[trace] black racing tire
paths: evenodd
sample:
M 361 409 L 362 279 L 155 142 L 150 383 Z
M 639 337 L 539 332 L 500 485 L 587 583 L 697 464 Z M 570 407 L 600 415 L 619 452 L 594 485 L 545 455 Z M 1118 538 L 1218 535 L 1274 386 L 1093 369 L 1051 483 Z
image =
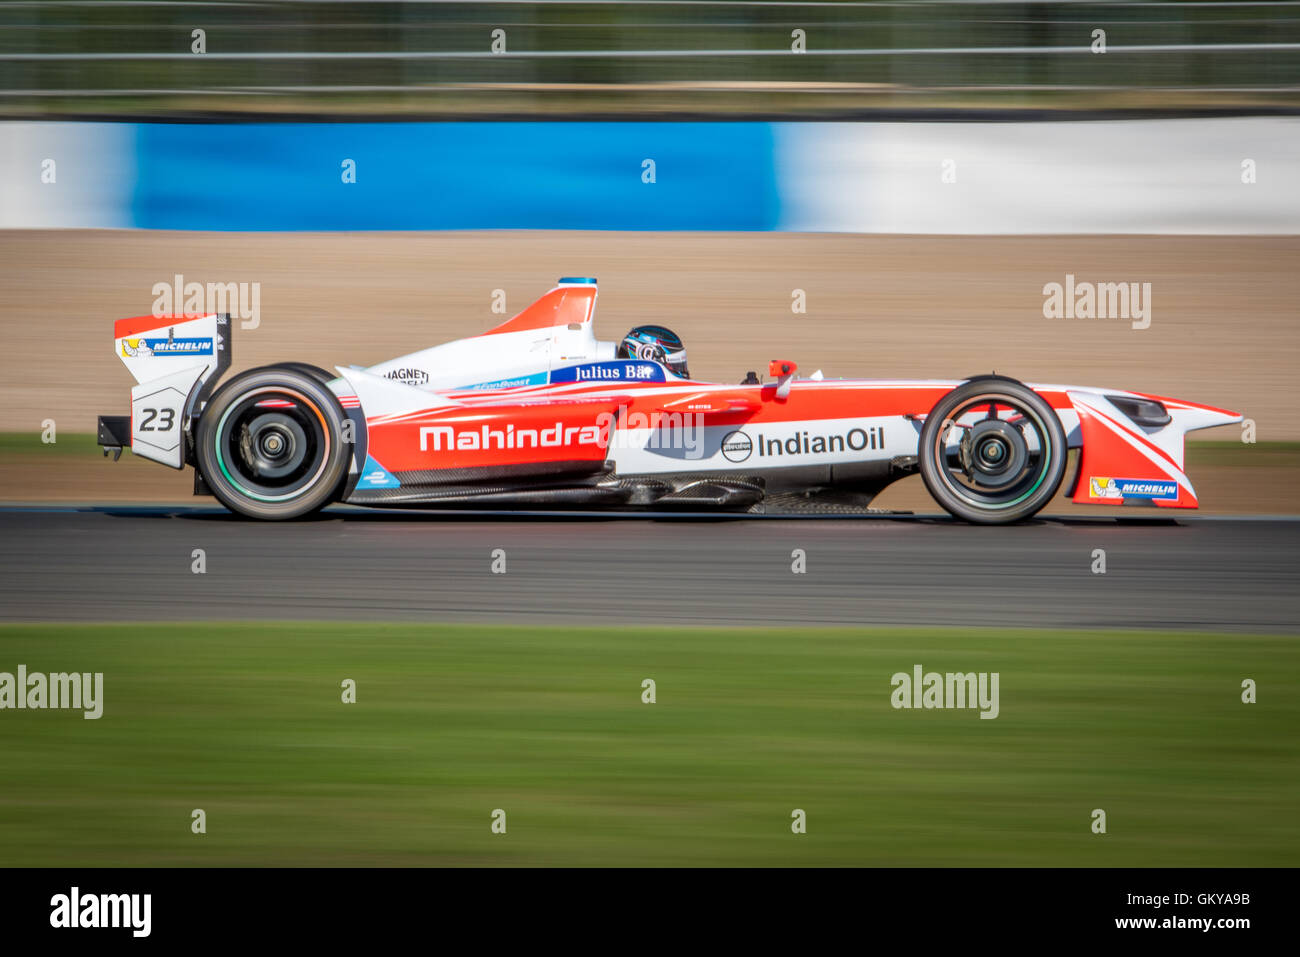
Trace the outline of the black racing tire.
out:
M 318 366 L 302 362 L 282 362 L 266 368 L 286 369 L 309 375 L 326 384 L 338 378 L 337 374 Z
M 196 437 L 196 462 L 203 479 L 216 498 L 229 509 L 244 516 L 266 520 L 286 520 L 313 513 L 335 500 L 346 477 L 352 447 L 343 441 L 345 415 L 336 397 L 315 375 L 275 366 L 247 371 L 222 385 L 203 409 Z
M 1068 458 L 1067 438 L 1059 418 L 1043 398 L 1023 384 L 1004 377 L 982 377 L 967 382 L 945 395 L 928 414 L 921 432 L 918 458 L 922 478 L 933 499 L 953 516 L 976 524 L 1006 524 L 1029 519 L 1053 499 L 1064 477 Z

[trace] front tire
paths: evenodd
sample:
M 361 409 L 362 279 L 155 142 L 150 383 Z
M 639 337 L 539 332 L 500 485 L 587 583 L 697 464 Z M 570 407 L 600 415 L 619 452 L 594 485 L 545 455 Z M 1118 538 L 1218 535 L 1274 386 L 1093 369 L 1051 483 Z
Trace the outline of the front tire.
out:
M 966 382 L 943 397 L 930 412 L 921 431 L 918 459 L 921 473 L 930 495 L 949 513 L 968 522 L 983 524 L 1007 524 L 1032 517 L 1054 497 L 1064 476 L 1068 453 L 1066 436 L 1058 416 L 1037 393 L 1015 380 L 999 377 L 983 377 Z
M 334 394 L 315 376 L 279 366 L 248 371 L 224 384 L 206 405 L 199 421 L 196 438 L 196 462 L 208 487 L 221 503 L 238 514 L 265 520 L 291 519 L 314 512 L 334 501 L 345 478 L 351 450 L 343 441 L 345 416 Z

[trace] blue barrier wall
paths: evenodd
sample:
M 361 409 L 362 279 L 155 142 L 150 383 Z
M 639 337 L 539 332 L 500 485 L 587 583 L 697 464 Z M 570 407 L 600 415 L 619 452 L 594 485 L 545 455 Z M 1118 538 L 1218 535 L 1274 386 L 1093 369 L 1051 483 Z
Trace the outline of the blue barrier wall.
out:
M 1227 117 L 1192 119 L 1006 123 L 510 122 L 143 124 L 0 122 L 0 228 L 93 227 L 193 230 L 377 230 L 538 229 L 831 232 L 951 234 L 1300 234 L 1300 119 L 1292 117 Z M 342 162 L 356 162 L 356 183 L 344 183 Z M 643 161 L 655 161 L 655 183 L 643 182 Z
M 452 229 L 771 230 L 779 223 L 770 125 L 758 123 L 557 123 L 452 122 L 201 125 L 143 124 L 137 127 L 135 191 L 131 203 L 131 225 L 143 228 L 219 230 L 385 230 Z M 356 183 L 343 183 L 343 160 L 356 162 Z M 655 183 L 643 183 L 643 160 L 654 160 Z

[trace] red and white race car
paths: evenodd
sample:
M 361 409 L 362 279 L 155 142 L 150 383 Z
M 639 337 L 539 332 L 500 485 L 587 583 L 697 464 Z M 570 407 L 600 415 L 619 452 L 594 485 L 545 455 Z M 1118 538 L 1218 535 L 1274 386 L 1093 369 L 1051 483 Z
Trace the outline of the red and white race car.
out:
M 178 469 L 194 465 L 196 493 L 211 493 L 234 512 L 261 519 L 293 519 L 339 501 L 366 506 L 693 510 L 866 512 L 872 498 L 893 481 L 919 471 L 935 500 L 952 515 L 977 523 L 1007 523 L 1031 517 L 1053 499 L 1065 476 L 1070 449 L 1080 450 L 1068 494 L 1078 503 L 1196 508 L 1198 499 L 1183 469 L 1185 432 L 1242 421 L 1236 412 L 1137 392 L 1054 385 L 1027 385 L 996 374 L 961 380 L 908 381 L 799 378 L 793 361 L 773 360 L 765 383 L 752 373 L 739 385 L 691 380 L 679 340 L 661 326 L 636 328 L 620 343 L 598 341 L 594 333 L 595 279 L 565 279 L 518 315 L 492 330 L 367 367 L 338 367 L 335 373 L 294 361 L 253 369 L 216 386 L 230 365 L 232 326 L 224 314 L 131 318 L 115 323 L 115 351 L 134 377 L 131 415 L 99 418 L 99 440 L 106 452 L 123 448 Z

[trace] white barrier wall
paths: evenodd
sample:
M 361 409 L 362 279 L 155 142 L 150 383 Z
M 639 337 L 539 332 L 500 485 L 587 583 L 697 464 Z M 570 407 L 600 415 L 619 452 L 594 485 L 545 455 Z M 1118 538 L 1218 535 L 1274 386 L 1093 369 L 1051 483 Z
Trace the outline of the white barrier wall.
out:
M 122 228 L 131 226 L 132 195 L 136 182 L 134 165 L 136 128 L 133 124 L 40 122 L 0 122 L 0 228 Z
M 1300 118 L 1226 118 L 1174 120 L 1006 123 L 842 123 L 776 124 L 774 147 L 784 230 L 878 233 L 1005 234 L 1155 233 L 1170 234 L 1300 234 Z

